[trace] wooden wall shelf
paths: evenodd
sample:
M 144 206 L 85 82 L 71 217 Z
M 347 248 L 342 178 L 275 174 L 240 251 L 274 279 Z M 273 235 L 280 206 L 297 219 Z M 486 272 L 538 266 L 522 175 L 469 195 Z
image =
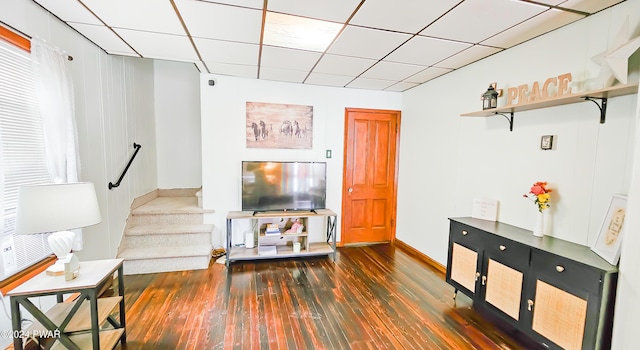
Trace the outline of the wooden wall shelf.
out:
M 513 127 L 513 116 L 515 112 L 525 111 L 556 106 L 571 104 L 590 100 L 597 104 L 596 100 L 602 100 L 598 106 L 600 110 L 600 123 L 604 123 L 606 115 L 606 104 L 608 98 L 626 95 L 634 94 L 638 92 L 638 84 L 629 84 L 627 85 L 619 85 L 602 89 L 568 95 L 544 100 L 514 105 L 510 105 L 496 108 L 461 114 L 464 117 L 486 117 L 498 115 L 504 115 L 510 123 L 511 131 Z M 505 115 L 510 113 L 510 118 Z

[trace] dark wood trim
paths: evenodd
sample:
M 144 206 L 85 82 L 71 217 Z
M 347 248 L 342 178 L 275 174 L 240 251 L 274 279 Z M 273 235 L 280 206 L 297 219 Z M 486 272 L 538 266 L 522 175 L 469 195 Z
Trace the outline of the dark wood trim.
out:
M 56 255 L 51 255 L 32 266 L 11 276 L 4 280 L 0 281 L 0 291 L 4 296 L 11 290 L 45 270 L 50 266 L 54 264 L 56 260 Z
M 431 258 L 413 247 L 398 239 L 396 239 L 394 243 L 395 246 L 400 249 L 407 254 L 428 265 L 432 267 L 443 274 L 446 274 L 446 267 Z
M 16 33 L 15 32 L 0 25 L 0 38 L 30 53 L 30 40 Z

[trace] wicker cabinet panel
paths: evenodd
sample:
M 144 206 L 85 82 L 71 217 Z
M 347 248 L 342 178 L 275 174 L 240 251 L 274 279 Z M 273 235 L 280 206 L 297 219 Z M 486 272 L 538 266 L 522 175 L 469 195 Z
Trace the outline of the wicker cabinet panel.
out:
M 475 293 L 476 272 L 478 261 L 478 253 L 457 243 L 453 243 L 452 254 L 451 273 L 450 278 L 474 293 Z
M 569 350 L 582 348 L 585 327 L 587 308 L 587 301 L 561 289 L 539 280 L 536 282 L 536 295 L 533 312 L 532 329 L 536 332 L 565 349 Z

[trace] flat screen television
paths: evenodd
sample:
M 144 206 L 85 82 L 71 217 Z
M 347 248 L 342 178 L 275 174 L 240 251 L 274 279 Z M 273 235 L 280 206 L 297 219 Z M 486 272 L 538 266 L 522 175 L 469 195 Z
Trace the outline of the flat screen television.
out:
M 255 212 L 292 210 L 309 211 L 326 208 L 326 162 L 282 162 L 260 161 L 242 161 L 242 210 Z

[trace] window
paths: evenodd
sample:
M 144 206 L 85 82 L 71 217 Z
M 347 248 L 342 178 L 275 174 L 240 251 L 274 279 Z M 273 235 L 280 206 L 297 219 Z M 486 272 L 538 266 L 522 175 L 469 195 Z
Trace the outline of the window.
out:
M 32 65 L 29 52 L 5 41 L 0 39 L 0 102 L 0 158 L 2 169 L 0 181 L 0 212 L 3 216 L 0 229 L 0 281 L 52 254 L 46 239 L 47 234 L 23 235 L 14 235 L 17 196 L 19 186 L 24 185 L 50 183 L 45 154 L 45 146 L 41 120 L 36 102 L 35 86 L 32 76 Z

